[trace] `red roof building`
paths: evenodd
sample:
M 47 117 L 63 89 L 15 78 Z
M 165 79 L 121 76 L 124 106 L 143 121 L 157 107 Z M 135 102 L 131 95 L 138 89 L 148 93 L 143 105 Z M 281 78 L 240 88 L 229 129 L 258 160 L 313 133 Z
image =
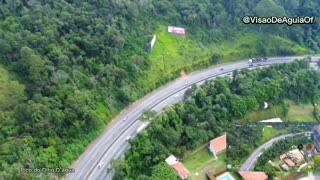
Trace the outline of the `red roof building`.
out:
M 212 153 L 216 156 L 220 153 L 226 150 L 227 146 L 227 135 L 226 133 L 224 134 L 223 135 L 216 138 L 210 141 L 209 148 Z
M 286 154 L 282 154 L 281 156 L 280 154 L 280 159 L 282 160 L 288 157 L 287 156 Z
M 243 179 L 246 180 L 267 180 L 268 178 L 267 174 L 264 172 L 238 172 Z
M 185 168 L 185 166 L 180 162 L 178 160 L 174 155 L 169 156 L 166 160 L 165 160 L 167 164 L 174 168 L 178 174 L 181 179 L 185 179 L 189 177 L 190 175 L 189 171 Z
M 289 159 L 288 158 L 284 160 L 287 165 L 291 167 L 295 165 L 295 163 Z
M 190 175 L 189 171 L 187 170 L 181 162 L 178 162 L 172 165 L 172 167 L 177 171 L 179 176 L 181 179 L 185 179 L 189 177 Z

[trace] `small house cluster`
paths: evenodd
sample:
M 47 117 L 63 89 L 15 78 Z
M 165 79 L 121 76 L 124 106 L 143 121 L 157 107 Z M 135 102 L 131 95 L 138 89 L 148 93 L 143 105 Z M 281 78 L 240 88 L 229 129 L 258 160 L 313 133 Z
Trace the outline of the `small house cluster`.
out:
M 302 164 L 305 162 L 304 156 L 300 150 L 298 149 L 293 149 L 295 150 L 288 151 L 288 152 L 283 154 L 279 157 L 283 162 L 284 163 L 280 164 L 281 169 L 283 169 L 285 171 L 289 171 L 292 167 L 301 165 Z

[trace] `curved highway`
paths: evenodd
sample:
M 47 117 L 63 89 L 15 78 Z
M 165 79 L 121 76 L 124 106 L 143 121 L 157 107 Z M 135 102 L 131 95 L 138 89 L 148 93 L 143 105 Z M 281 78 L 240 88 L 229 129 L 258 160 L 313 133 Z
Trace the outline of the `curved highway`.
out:
M 194 84 L 199 84 L 209 79 L 214 79 L 215 77 L 225 75 L 238 69 L 250 68 L 247 59 L 239 62 L 217 65 L 207 69 L 190 74 L 184 78 L 179 78 L 152 92 L 128 107 L 128 108 L 124 110 L 117 116 L 103 133 L 87 147 L 85 152 L 80 156 L 78 160 L 74 162 L 71 168 L 75 168 L 75 172 L 66 175 L 66 179 L 75 180 L 75 179 L 80 180 L 111 179 L 112 175 L 110 171 L 112 160 L 117 158 L 124 154 L 125 151 L 129 148 L 129 144 L 126 140 L 128 136 L 135 137 L 137 134 L 137 130 L 143 123 L 138 120 L 145 110 L 151 109 L 159 112 L 165 107 L 181 100 L 183 95 L 187 88 Z M 268 58 L 268 61 L 259 63 L 263 66 L 280 63 L 286 63 L 291 62 L 296 59 L 301 59 L 307 56 L 294 56 L 292 57 L 278 57 Z M 100 168 L 98 168 L 98 164 L 102 162 L 104 165 Z M 319 59 L 315 57 L 312 57 L 312 62 Z

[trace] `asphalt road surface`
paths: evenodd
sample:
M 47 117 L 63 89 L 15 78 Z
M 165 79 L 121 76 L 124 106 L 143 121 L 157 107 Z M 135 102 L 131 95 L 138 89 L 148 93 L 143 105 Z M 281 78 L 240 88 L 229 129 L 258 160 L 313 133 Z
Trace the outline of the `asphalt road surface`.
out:
M 292 133 L 280 136 L 279 136 L 268 141 L 262 145 L 257 148 L 250 156 L 246 161 L 241 167 L 239 171 L 249 171 L 253 170 L 254 167 L 259 157 L 263 154 L 264 150 L 272 146 L 273 144 L 274 143 L 278 141 L 287 138 L 285 137 L 290 137 L 303 134 L 306 132 L 301 132 L 303 133 Z
M 217 65 L 204 70 L 189 74 L 187 77 L 177 79 L 152 92 L 131 105 L 117 116 L 103 133 L 87 147 L 85 151 L 71 167 L 75 169 L 75 172 L 66 175 L 66 179 L 75 180 L 80 180 L 111 179 L 112 173 L 107 170 L 111 165 L 112 160 L 121 156 L 129 147 L 129 143 L 125 140 L 129 136 L 135 137 L 137 134 L 137 130 L 143 123 L 138 119 L 145 110 L 152 109 L 159 112 L 165 107 L 181 100 L 185 90 L 193 84 L 201 84 L 204 80 L 213 79 L 218 76 L 225 75 L 237 69 L 249 68 L 248 60 L 244 60 L 232 63 Z M 279 63 L 286 63 L 291 62 L 296 59 L 301 59 L 307 56 L 297 56 L 293 57 L 278 57 L 268 58 L 268 61 L 259 63 L 263 66 Z M 97 167 L 100 162 L 104 162 L 104 166 L 100 169 Z M 311 57 L 314 61 L 319 58 Z M 126 116 L 127 120 L 123 121 Z

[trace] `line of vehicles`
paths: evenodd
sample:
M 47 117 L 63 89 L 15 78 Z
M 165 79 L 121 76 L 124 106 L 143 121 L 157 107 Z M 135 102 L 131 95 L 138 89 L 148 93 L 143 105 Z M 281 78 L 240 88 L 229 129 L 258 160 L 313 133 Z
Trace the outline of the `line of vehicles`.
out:
M 260 66 L 261 65 L 260 62 L 265 62 L 269 59 L 267 57 L 264 57 L 260 58 L 253 58 L 249 59 L 248 64 L 249 62 L 249 66 L 253 66 L 253 63 L 259 63 L 256 65 Z

